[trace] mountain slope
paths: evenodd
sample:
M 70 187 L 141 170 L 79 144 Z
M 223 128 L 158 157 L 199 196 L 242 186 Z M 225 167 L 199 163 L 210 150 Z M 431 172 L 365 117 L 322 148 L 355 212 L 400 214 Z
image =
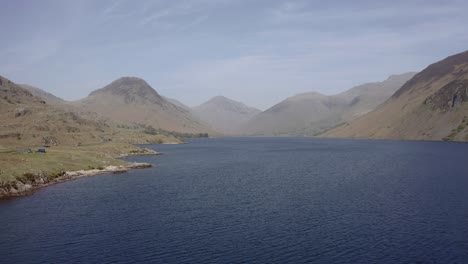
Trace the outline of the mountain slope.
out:
M 374 109 L 388 98 L 408 80 L 415 74 L 413 73 L 406 73 L 404 74 L 391 76 L 386 80 L 382 82 L 367 83 L 350 89 L 342 93 L 330 96 L 323 95 L 318 93 L 308 93 L 296 95 L 285 100 L 258 115 L 248 122 L 244 127 L 247 134 L 260 135 L 316 135 L 324 131 L 340 124 L 354 119 Z
M 255 108 L 247 106 L 244 104 L 222 96 L 217 96 L 204 103 L 199 106 L 193 108 L 194 113 L 202 120 L 209 124 L 213 128 L 221 133 L 233 135 L 242 133 L 241 126 L 261 111 Z
M 108 125 L 97 121 L 84 119 L 75 113 L 63 110 L 47 104 L 44 100 L 33 95 L 27 90 L 5 78 L 0 76 L 0 121 L 0 143 L 4 145 L 25 146 L 47 144 L 60 144 L 93 143 L 102 142 L 103 133 L 109 130 Z
M 331 137 L 370 138 L 398 139 L 433 140 L 468 140 L 468 51 L 447 58 L 431 65 L 416 75 L 396 92 L 389 100 L 372 112 L 350 123 L 327 132 L 322 136 Z
M 30 85 L 24 84 L 20 84 L 21 87 L 29 91 L 33 95 L 42 99 L 48 104 L 53 105 L 57 105 L 64 104 L 67 102 L 64 100 L 54 95 L 39 88 Z
M 195 133 L 208 132 L 212 131 L 208 128 L 188 111 L 171 103 L 162 97 L 150 86 L 144 80 L 133 77 L 123 77 L 100 89 L 92 92 L 88 97 L 73 103 L 77 106 L 87 110 L 95 112 L 112 120 L 121 122 L 146 124 L 158 128 L 166 130 L 187 133 Z
M 191 110 L 191 108 L 183 103 L 175 99 L 163 96 L 162 96 L 164 99 L 177 106 L 181 108 L 190 112 Z

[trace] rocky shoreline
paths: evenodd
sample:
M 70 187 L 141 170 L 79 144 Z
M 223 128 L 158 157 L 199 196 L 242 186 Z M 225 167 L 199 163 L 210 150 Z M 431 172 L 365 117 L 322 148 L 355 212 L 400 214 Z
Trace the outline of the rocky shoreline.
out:
M 57 171 L 52 168 L 49 170 L 38 170 L 35 172 L 28 172 L 16 177 L 16 180 L 5 182 L 0 181 L 0 200 L 10 199 L 16 197 L 28 195 L 32 194 L 37 190 L 51 185 L 80 178 L 93 176 L 103 174 L 109 174 L 124 173 L 133 169 L 143 169 L 152 167 L 152 165 L 148 163 L 126 162 L 126 164 L 116 165 L 123 162 L 119 162 L 112 165 L 102 166 L 88 165 L 88 169 L 84 169 L 86 165 L 83 164 L 83 169 L 79 170 L 68 170 L 64 169 Z M 117 160 L 135 156 L 161 155 L 161 153 L 151 149 L 137 147 L 118 154 L 110 154 L 106 153 L 105 155 L 113 155 L 113 159 Z
M 12 186 L 8 188 L 0 188 L 0 199 L 7 199 L 15 197 L 23 196 L 32 194 L 38 189 L 59 183 L 73 180 L 84 177 L 88 177 L 103 174 L 111 174 L 124 173 L 132 169 L 140 169 L 149 168 L 153 166 L 148 163 L 132 163 L 125 166 L 108 166 L 102 169 L 83 170 L 75 171 L 71 171 L 63 172 L 63 174 L 56 178 L 51 180 L 44 176 L 39 175 L 31 182 L 17 182 L 15 186 Z

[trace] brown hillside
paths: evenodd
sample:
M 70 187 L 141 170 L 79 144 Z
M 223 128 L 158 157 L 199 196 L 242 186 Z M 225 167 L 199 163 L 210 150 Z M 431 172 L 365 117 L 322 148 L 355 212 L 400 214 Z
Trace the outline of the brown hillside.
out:
M 327 132 L 322 136 L 331 137 L 366 138 L 401 139 L 432 140 L 459 140 L 464 141 L 468 140 L 468 52 L 463 52 L 431 65 L 411 79 L 386 102 L 380 106 L 374 111 L 350 123 Z
M 207 123 L 217 131 L 221 132 L 227 135 L 231 135 L 242 134 L 242 125 L 261 111 L 257 109 L 244 104 L 222 96 L 217 96 L 198 106 L 193 108 L 193 111 L 199 118 Z
M 0 77 L 0 118 L 2 121 L 0 125 L 0 144 L 7 146 L 24 146 L 48 144 L 54 145 L 59 144 L 72 145 L 70 144 L 103 142 L 102 133 L 109 129 L 107 124 L 85 119 L 72 112 L 62 110 L 49 105 L 42 99 L 33 95 L 28 91 L 20 86 L 3 77 Z
M 267 110 L 257 115 L 246 124 L 244 129 L 247 134 L 262 135 L 316 135 L 326 130 L 359 117 L 373 110 L 387 99 L 407 81 L 415 74 L 410 72 L 403 74 L 390 76 L 387 80 L 380 82 L 376 82 L 359 85 L 339 94 L 328 96 L 313 92 L 311 93 L 300 94 L 289 98 L 279 103 Z
M 130 123 L 139 123 L 153 126 L 153 127 L 166 130 L 187 133 L 193 133 L 210 132 L 211 130 L 188 111 L 173 104 L 161 96 L 149 85 L 144 80 L 133 77 L 123 77 L 100 89 L 93 92 L 86 98 L 76 102 L 74 104 L 82 109 L 95 112 L 114 121 Z
M 35 96 L 40 98 L 44 100 L 47 104 L 52 105 L 62 105 L 66 103 L 66 101 L 54 95 L 39 88 L 30 85 L 24 84 L 22 84 L 18 85 L 27 90 Z

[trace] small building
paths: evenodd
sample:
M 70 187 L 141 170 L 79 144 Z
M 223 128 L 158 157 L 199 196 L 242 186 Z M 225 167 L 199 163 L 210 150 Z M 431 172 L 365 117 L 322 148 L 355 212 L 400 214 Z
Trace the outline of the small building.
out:
M 39 153 L 46 153 L 46 149 L 40 148 L 39 150 L 38 148 L 36 152 Z

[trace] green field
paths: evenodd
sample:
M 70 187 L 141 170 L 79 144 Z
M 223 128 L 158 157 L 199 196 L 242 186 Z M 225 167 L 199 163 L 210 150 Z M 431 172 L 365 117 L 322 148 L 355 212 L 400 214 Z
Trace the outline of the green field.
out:
M 61 146 L 46 148 L 46 153 L 18 153 L 9 149 L 0 147 L 0 183 L 4 183 L 14 181 L 19 176 L 29 173 L 38 174 L 38 173 L 51 174 L 57 173 L 61 171 L 65 171 L 84 170 L 96 168 L 101 168 L 112 165 L 124 165 L 127 163 L 118 158 L 122 155 L 127 154 L 149 153 L 150 150 L 137 147 L 130 144 L 120 143 L 104 143 L 100 144 L 74 147 L 70 146 Z

